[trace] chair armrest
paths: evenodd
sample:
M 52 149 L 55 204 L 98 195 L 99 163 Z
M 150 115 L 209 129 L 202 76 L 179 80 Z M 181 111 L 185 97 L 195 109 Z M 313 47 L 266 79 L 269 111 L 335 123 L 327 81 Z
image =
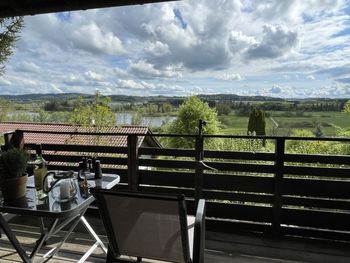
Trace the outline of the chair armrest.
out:
M 194 234 L 193 255 L 193 262 L 196 263 L 203 263 L 204 261 L 205 238 L 205 218 L 206 210 L 205 205 L 206 207 L 205 201 L 204 199 L 200 199 L 198 203 L 195 219 Z

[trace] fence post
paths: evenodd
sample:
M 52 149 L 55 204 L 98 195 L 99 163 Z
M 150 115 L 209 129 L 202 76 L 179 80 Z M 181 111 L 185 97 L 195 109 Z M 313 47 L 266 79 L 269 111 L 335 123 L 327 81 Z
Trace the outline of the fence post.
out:
M 282 200 L 283 178 L 284 157 L 285 153 L 285 138 L 278 138 L 276 139 L 275 150 L 275 167 L 274 190 L 273 213 L 272 229 L 273 233 L 276 237 L 281 235 L 281 222 L 282 204 Z
M 202 196 L 203 182 L 204 181 L 203 174 L 204 169 L 202 164 L 201 163 L 204 157 L 204 139 L 202 135 L 202 126 L 206 124 L 205 121 L 199 120 L 199 132 L 197 136 L 196 135 L 195 150 L 196 167 L 195 172 L 195 200 L 197 205 L 199 200 Z
M 128 163 L 128 186 L 129 190 L 133 191 L 137 191 L 138 187 L 138 144 L 137 146 L 138 140 L 138 136 L 134 135 L 130 134 L 132 135 L 128 135 L 127 139 L 128 155 Z
M 9 149 L 9 148 L 13 147 L 21 149 L 25 148 L 24 147 L 24 136 L 23 131 L 17 130 L 13 131 L 4 133 L 4 143 L 5 149 Z

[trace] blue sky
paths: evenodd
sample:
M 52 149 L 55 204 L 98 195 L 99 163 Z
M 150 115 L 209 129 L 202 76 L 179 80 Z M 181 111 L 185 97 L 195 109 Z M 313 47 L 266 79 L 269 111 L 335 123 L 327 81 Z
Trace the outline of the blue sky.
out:
M 53 93 L 77 92 L 84 93 L 93 93 L 97 90 L 104 94 L 117 94 L 147 96 L 156 95 L 185 95 L 226 93 L 244 95 L 262 95 L 278 97 L 295 97 L 299 98 L 316 97 L 350 98 L 350 0 L 276 0 L 262 1 L 232 0 L 183 0 L 183 1 L 52 14 L 25 17 L 25 27 L 12 57 L 7 65 L 6 73 L 0 77 L 0 94 Z

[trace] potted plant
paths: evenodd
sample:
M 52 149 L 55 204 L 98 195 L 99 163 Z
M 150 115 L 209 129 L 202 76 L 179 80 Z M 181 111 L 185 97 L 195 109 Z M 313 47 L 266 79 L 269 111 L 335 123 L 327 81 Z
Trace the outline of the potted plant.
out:
M 0 182 L 2 190 L 2 194 L 5 200 L 11 200 L 23 197 L 26 191 L 26 185 L 28 177 L 27 172 L 26 174 L 27 163 L 29 159 L 29 154 L 26 150 L 15 148 L 13 148 L 6 151 L 0 152 Z

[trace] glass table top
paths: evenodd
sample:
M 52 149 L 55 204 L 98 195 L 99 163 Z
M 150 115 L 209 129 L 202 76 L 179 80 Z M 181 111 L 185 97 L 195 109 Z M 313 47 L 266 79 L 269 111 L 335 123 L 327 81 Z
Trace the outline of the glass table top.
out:
M 26 195 L 22 198 L 11 201 L 7 201 L 0 197 L 0 212 L 4 212 L 25 215 L 60 218 L 73 216 L 89 205 L 94 201 L 94 197 L 87 191 L 80 187 L 78 182 L 76 179 L 75 181 L 78 190 L 76 195 L 69 201 L 65 202 L 60 202 L 55 200 L 50 192 L 43 198 L 39 200 L 36 199 L 36 191 L 34 187 L 34 178 L 32 176 L 28 178 Z M 120 178 L 118 175 L 104 174 L 101 179 L 91 179 L 87 181 L 89 188 L 95 187 L 99 188 L 108 189 L 119 183 Z

